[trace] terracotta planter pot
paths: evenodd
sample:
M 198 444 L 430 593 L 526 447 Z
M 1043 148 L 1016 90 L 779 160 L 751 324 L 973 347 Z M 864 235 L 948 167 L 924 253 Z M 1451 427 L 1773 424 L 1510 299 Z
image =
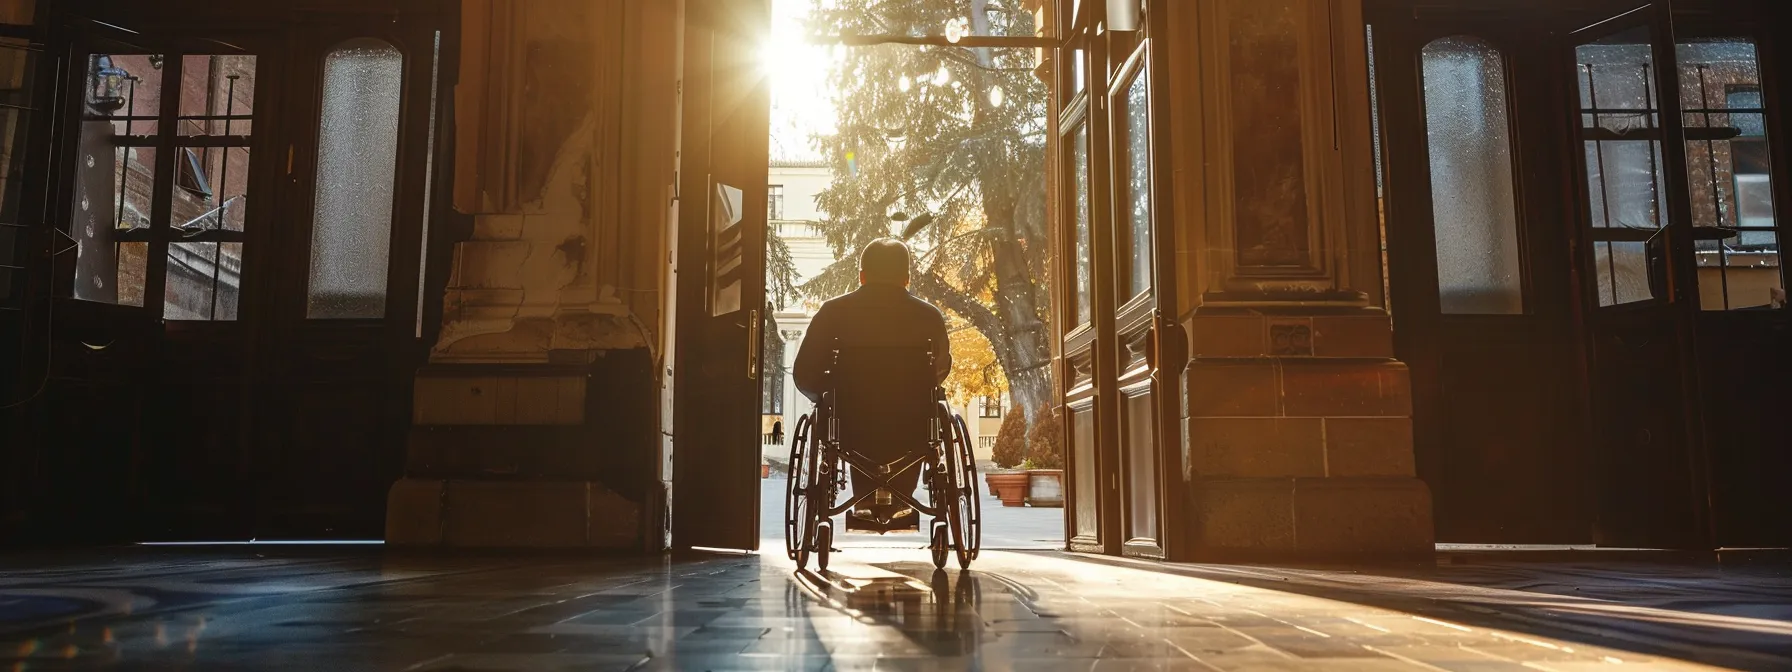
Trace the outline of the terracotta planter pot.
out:
M 769 478 L 771 467 L 769 463 L 761 464 L 761 478 L 764 479 Z
M 1064 507 L 1064 499 L 1062 483 L 1063 469 L 1033 469 L 1026 472 L 1029 482 L 1026 504 L 1036 507 Z
M 1022 471 L 990 473 L 986 474 L 986 482 L 991 492 L 1001 500 L 1004 506 L 1015 507 L 1023 506 L 1026 500 L 1029 484 L 1028 474 Z

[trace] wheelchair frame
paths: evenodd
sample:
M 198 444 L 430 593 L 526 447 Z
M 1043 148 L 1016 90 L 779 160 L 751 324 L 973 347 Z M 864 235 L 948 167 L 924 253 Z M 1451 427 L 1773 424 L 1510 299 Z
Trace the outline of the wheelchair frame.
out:
M 935 568 L 944 568 L 949 553 L 954 554 L 961 569 L 967 569 L 980 552 L 981 512 L 975 460 L 964 419 L 950 410 L 938 393 L 935 432 L 926 450 L 914 451 L 890 463 L 878 464 L 857 453 L 841 449 L 838 443 L 838 420 L 833 414 L 831 400 L 825 398 L 812 414 L 801 415 L 792 434 L 785 514 L 787 555 L 805 569 L 812 554 L 821 570 L 826 571 L 833 540 L 833 517 L 848 512 L 880 490 L 889 491 L 893 499 L 913 508 L 918 516 L 931 516 L 929 548 Z M 910 493 L 896 491 L 889 486 L 889 478 L 920 465 L 923 470 L 918 484 L 927 488 L 929 503 L 922 503 Z M 847 476 L 854 467 L 873 482 L 866 493 L 836 504 L 840 491 L 848 487 Z M 815 433 L 816 417 L 822 418 L 823 433 Z

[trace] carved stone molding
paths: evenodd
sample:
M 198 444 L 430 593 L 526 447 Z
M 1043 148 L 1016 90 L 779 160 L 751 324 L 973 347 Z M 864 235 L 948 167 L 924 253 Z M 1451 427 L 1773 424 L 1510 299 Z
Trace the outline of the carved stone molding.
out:
M 1196 207 L 1183 210 L 1184 254 L 1200 269 L 1186 276 L 1201 305 L 1367 306 L 1379 300 L 1379 260 L 1362 248 L 1361 230 L 1375 236 L 1373 204 L 1373 183 L 1354 178 L 1352 172 L 1369 161 L 1367 98 L 1352 93 L 1367 76 L 1347 52 L 1364 50 L 1358 0 L 1218 0 L 1177 6 L 1172 58 L 1196 63 L 1172 76 L 1171 89 L 1178 106 L 1178 197 Z

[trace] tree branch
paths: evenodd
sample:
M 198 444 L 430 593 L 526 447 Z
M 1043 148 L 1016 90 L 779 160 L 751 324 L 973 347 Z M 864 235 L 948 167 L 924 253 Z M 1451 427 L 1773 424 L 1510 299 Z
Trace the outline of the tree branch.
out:
M 999 317 L 991 310 L 973 298 L 955 290 L 929 268 L 914 274 L 912 283 L 917 293 L 931 302 L 955 313 L 968 322 L 993 343 L 1006 340 L 1006 331 Z

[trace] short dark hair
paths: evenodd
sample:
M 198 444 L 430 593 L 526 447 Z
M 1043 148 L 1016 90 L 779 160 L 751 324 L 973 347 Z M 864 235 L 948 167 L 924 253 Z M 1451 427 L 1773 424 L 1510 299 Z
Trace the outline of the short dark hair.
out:
M 910 252 L 906 245 L 894 238 L 883 238 L 870 242 L 860 254 L 860 271 L 864 283 L 904 284 L 908 281 L 910 270 Z

